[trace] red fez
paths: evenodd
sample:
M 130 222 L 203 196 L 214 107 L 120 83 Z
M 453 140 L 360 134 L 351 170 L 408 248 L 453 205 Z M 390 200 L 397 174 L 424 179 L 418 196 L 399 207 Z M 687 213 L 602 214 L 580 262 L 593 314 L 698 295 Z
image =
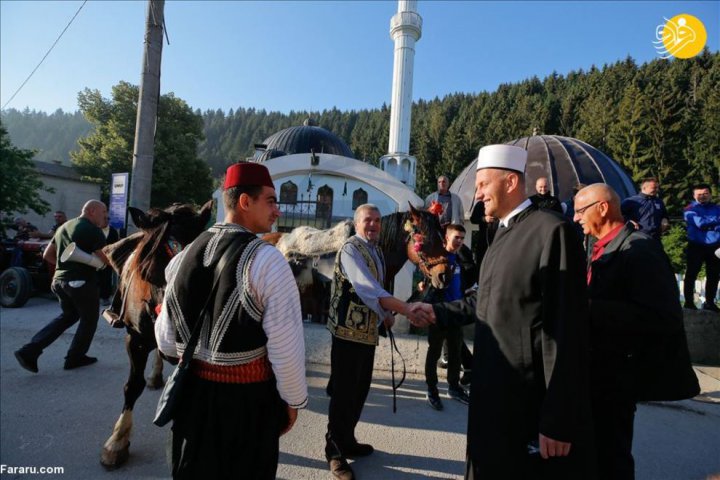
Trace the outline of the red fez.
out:
M 270 176 L 268 169 L 262 164 L 251 162 L 238 162 L 228 167 L 226 174 L 224 185 L 224 189 L 227 189 L 238 186 L 266 186 L 274 189 L 274 185 Z

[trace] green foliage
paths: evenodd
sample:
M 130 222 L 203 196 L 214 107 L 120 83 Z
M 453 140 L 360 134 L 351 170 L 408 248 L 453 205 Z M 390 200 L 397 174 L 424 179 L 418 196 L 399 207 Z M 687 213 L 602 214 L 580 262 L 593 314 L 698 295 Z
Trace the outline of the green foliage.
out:
M 436 188 L 436 176 L 446 174 L 454 179 L 476 157 L 478 149 L 487 144 L 508 142 L 534 133 L 576 137 L 603 151 L 622 165 L 637 183 L 647 175 L 660 178 L 662 195 L 671 216 L 678 216 L 690 198 L 690 186 L 698 181 L 713 185 L 714 194 L 718 194 L 720 163 L 720 53 L 705 52 L 688 60 L 655 60 L 638 66 L 631 58 L 611 64 L 560 74 L 554 72 L 543 79 L 535 77 L 513 84 L 501 84 L 494 92 L 454 93 L 438 98 L 416 101 L 412 108 L 410 151 L 418 160 L 416 175 L 416 191 L 422 198 Z M 356 158 L 374 164 L 387 152 L 390 108 L 384 105 L 377 109 L 342 112 L 337 109 L 283 113 L 245 108 L 196 112 L 193 117 L 202 118 L 205 139 L 200 141 L 197 155 L 207 163 L 216 177 L 222 175 L 227 165 L 253 155 L 255 145 L 281 129 L 299 125 L 309 117 L 347 141 Z M 87 90 L 80 95 L 80 107 L 102 137 L 102 143 L 92 135 L 81 141 L 88 157 L 86 175 L 106 179 L 110 165 L 129 165 L 134 130 L 136 91 L 121 83 L 113 92 L 115 102 L 104 100 L 98 92 Z M 155 176 L 158 196 L 184 190 Z M 25 124 L 41 121 L 43 117 L 28 113 Z M 166 120 L 161 117 L 157 137 L 169 138 L 161 133 Z M 195 174 L 194 168 L 172 167 L 168 168 Z M 201 135 L 194 129 L 192 139 Z M 192 149 L 189 144 L 180 150 Z
M 151 206 L 163 207 L 176 202 L 202 204 L 210 198 L 213 186 L 210 170 L 197 154 L 198 144 L 203 138 L 203 120 L 201 116 L 193 112 L 185 102 L 171 94 L 161 96 L 159 103 L 151 193 Z M 103 182 L 103 198 L 109 197 L 109 180 L 114 172 L 131 172 L 139 87 L 125 82 L 121 82 L 112 88 L 112 99 L 103 98 L 99 91 L 86 89 L 78 95 L 79 106 L 86 118 L 95 128 L 91 134 L 79 140 L 80 150 L 71 154 L 73 162 L 83 175 Z
M 666 234 L 661 237 L 664 250 L 670 259 L 673 270 L 676 273 L 684 273 L 686 269 L 687 234 L 684 224 L 674 224 Z
M 78 148 L 77 139 L 89 133 L 92 127 L 80 112 L 67 113 L 60 109 L 51 114 L 27 109 L 20 111 L 13 109 L 0 111 L 0 117 L 8 132 L 12 143 L 19 148 L 35 150 L 35 160 L 50 162 L 60 161 L 62 165 L 70 166 L 70 151 Z
M 2 175 L 0 175 L 0 210 L 4 216 L 14 213 L 27 213 L 28 209 L 42 215 L 50 211 L 50 205 L 39 196 L 41 191 L 52 191 L 51 189 L 44 187 L 39 174 L 36 170 L 33 162 L 34 152 L 30 150 L 26 150 L 15 147 L 10 141 L 7 131 L 4 126 L 0 123 L 0 158 L 2 158 Z M 0 222 L 0 235 L 4 235 L 4 227 Z

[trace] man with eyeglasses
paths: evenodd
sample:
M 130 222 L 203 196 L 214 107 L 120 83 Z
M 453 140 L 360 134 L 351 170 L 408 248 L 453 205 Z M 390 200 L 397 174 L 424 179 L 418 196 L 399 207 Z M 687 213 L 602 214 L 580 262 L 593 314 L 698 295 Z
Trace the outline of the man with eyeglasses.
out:
M 585 234 L 596 238 L 587 270 L 591 336 L 591 394 L 599 475 L 601 479 L 625 480 L 634 478 L 634 461 L 631 453 L 636 402 L 652 400 L 677 400 L 694 396 L 700 391 L 690 362 L 677 286 L 669 260 L 660 243 L 635 228 L 631 222 L 624 222 L 618 194 L 608 185 L 599 183 L 583 188 L 575 198 L 575 221 L 581 225 Z

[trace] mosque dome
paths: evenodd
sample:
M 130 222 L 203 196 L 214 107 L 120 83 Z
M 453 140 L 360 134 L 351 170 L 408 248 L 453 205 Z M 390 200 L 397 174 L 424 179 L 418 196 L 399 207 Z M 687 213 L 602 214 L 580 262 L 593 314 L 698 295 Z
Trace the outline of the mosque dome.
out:
M 526 194 L 531 195 L 535 194 L 535 183 L 538 178 L 544 176 L 548 178 L 552 194 L 562 201 L 571 198 L 573 187 L 578 183 L 589 184 L 603 182 L 611 186 L 619 195 L 623 199 L 636 193 L 632 179 L 617 162 L 601 151 L 582 141 L 574 138 L 552 135 L 534 135 L 506 142 L 510 145 L 520 146 L 528 151 L 528 159 L 525 172 L 526 176 Z M 462 172 L 453 183 L 449 190 L 459 195 L 466 209 L 473 205 L 475 186 L 476 158 Z
M 313 152 L 317 154 L 323 153 L 336 155 L 350 158 L 354 158 L 353 152 L 343 140 L 333 133 L 319 126 L 311 119 L 306 119 L 303 125 L 288 128 L 280 131 L 270 136 L 261 144 L 257 145 L 253 160 L 259 162 L 282 156 L 303 153 L 309 153 Z

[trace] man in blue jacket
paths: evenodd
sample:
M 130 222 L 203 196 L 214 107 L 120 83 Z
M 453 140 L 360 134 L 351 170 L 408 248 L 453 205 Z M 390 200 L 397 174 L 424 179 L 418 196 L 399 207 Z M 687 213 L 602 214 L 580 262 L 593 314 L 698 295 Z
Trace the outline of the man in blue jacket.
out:
M 710 189 L 707 184 L 701 184 L 693 187 L 693 195 L 694 201 L 685 209 L 684 218 L 687 225 L 688 240 L 687 259 L 687 268 L 684 281 L 685 308 L 696 309 L 694 301 L 694 288 L 697 277 L 704 261 L 706 268 L 706 280 L 704 309 L 715 312 L 720 312 L 715 302 L 720 274 L 720 259 L 715 253 L 720 247 L 720 205 L 712 203 Z
M 621 204 L 622 213 L 626 220 L 632 222 L 635 228 L 649 235 L 659 241 L 661 234 L 669 227 L 668 217 L 666 209 L 662 199 L 658 196 L 659 184 L 657 178 L 646 178 L 641 183 L 641 193 L 627 198 Z

